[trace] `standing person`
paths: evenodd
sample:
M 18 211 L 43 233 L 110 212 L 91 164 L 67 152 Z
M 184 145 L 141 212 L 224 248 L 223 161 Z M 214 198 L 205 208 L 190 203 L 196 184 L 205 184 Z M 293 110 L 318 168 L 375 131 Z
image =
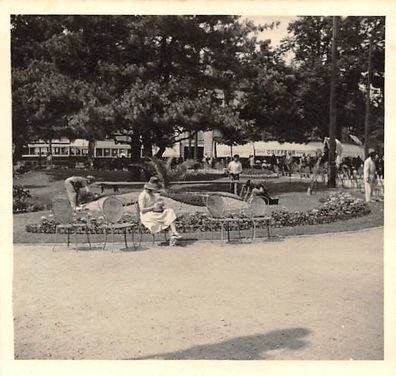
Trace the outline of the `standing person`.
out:
M 384 158 L 382 154 L 381 156 L 379 156 L 376 164 L 377 168 L 377 174 L 380 179 L 383 179 L 384 177 Z
M 144 190 L 139 194 L 138 201 L 141 222 L 145 227 L 149 229 L 152 234 L 154 234 L 169 228 L 170 235 L 170 245 L 174 245 L 176 240 L 181 238 L 181 235 L 177 232 L 175 224 L 176 219 L 176 215 L 173 209 L 164 207 L 164 202 L 160 197 L 159 192 L 162 187 L 157 177 L 151 177 L 149 181 L 144 186 Z
M 276 154 L 272 154 L 270 160 L 271 168 L 273 172 L 276 172 L 277 164 L 277 159 L 275 155 Z
M 306 171 L 309 178 L 312 171 L 312 158 L 310 154 L 308 154 L 306 160 Z
M 376 172 L 376 167 L 375 163 L 378 156 L 373 150 L 372 152 L 370 152 L 368 157 L 365 161 L 364 163 L 363 174 L 365 189 L 365 198 L 366 202 L 372 202 L 374 201 L 372 197 L 375 184 Z
M 359 155 L 355 158 L 355 168 L 358 172 L 359 170 L 362 165 L 363 161 Z
M 249 158 L 249 163 L 251 169 L 252 167 L 252 170 L 255 166 L 255 160 L 254 155 L 250 155 Z
M 303 154 L 300 158 L 299 165 L 300 163 L 300 178 L 305 177 L 306 171 L 305 172 L 306 166 L 306 156 L 304 152 Z
M 51 169 L 53 167 L 52 162 L 52 152 L 50 151 L 48 151 L 46 159 L 47 159 L 47 169 Z
M 233 160 L 229 163 L 227 168 L 231 181 L 238 181 L 242 172 L 242 165 L 239 159 L 239 155 L 238 154 L 234 155 Z M 231 186 L 231 192 L 237 194 L 237 185 L 232 183 Z
M 287 152 L 287 154 L 285 160 L 285 165 L 287 169 L 287 171 L 290 177 L 291 177 L 292 169 L 293 159 L 291 153 L 292 152 Z
M 80 200 L 81 194 L 80 190 L 84 189 L 86 194 L 90 193 L 88 186 L 92 184 L 96 179 L 92 176 L 83 177 L 77 176 L 71 176 L 65 180 L 64 184 L 65 184 L 66 193 L 73 210 L 76 210 L 77 206 L 80 204 Z

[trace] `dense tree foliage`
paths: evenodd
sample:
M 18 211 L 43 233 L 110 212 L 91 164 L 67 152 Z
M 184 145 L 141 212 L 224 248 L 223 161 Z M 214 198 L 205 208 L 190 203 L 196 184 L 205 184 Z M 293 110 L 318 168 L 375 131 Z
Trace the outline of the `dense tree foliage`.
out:
M 365 97 L 367 89 L 368 48 L 370 38 L 373 48 L 371 81 L 373 94 L 371 98 L 372 117 L 370 122 L 373 133 L 383 128 L 384 79 L 385 17 L 347 17 L 340 20 L 337 41 L 337 129 L 338 137 L 342 137 L 343 130 L 362 137 L 364 132 Z M 307 130 L 311 129 L 316 135 L 321 136 L 327 135 L 329 107 L 331 58 L 330 53 L 332 30 L 332 22 L 331 17 L 300 17 L 289 25 L 289 37 L 284 40 L 281 49 L 285 51 L 292 51 L 294 55 L 294 71 L 297 78 L 296 93 L 303 122 Z
M 255 40 L 250 35 L 256 28 L 250 23 L 240 23 L 233 16 L 48 16 L 14 16 L 12 20 L 12 45 L 14 132 L 22 137 L 13 139 L 19 145 L 31 137 L 50 139 L 54 136 L 82 137 L 92 139 L 119 134 L 128 134 L 135 149 L 139 151 L 141 142 L 148 151 L 154 143 L 162 151 L 179 139 L 185 133 L 212 128 L 217 124 L 225 130 L 243 129 L 246 122 L 240 119 L 236 112 L 220 105 L 215 90 L 225 92 L 229 101 L 232 97 L 236 88 L 229 76 L 237 82 L 242 70 L 243 56 L 254 50 Z
M 159 147 L 158 157 L 169 146 L 186 137 L 193 137 L 198 130 L 219 129 L 223 135 L 222 141 L 230 145 L 258 139 L 277 139 L 281 141 L 305 141 L 327 135 L 329 98 L 331 21 L 328 17 L 299 17 L 289 25 L 289 35 L 277 49 L 273 49 L 269 40 L 256 40 L 258 26 L 233 16 L 35 16 L 18 15 L 11 18 L 13 140 L 18 154 L 28 140 L 60 137 L 98 139 L 125 135 L 132 145 L 133 159 L 138 159 L 141 145 L 149 156 L 154 145 Z M 379 138 L 383 136 L 384 70 L 384 17 L 349 17 L 341 22 L 339 34 L 337 97 L 339 133 L 346 128 L 360 137 L 364 127 L 364 108 L 369 40 L 373 44 L 372 71 L 372 130 Z M 290 65 L 285 62 L 284 54 L 291 52 L 295 55 Z M 275 23 L 261 28 L 276 27 Z

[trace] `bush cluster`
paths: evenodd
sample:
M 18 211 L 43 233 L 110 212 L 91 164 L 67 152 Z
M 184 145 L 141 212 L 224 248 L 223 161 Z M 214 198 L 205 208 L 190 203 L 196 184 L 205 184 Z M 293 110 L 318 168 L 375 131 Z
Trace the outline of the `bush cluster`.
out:
M 34 201 L 31 195 L 29 190 L 25 188 L 21 185 L 13 185 L 13 213 L 19 213 L 39 211 L 44 209 L 43 205 L 41 205 Z

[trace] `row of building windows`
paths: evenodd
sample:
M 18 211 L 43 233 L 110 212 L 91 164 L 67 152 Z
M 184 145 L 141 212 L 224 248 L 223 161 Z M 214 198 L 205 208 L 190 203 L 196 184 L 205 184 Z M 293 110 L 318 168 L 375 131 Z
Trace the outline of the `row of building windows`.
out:
M 55 156 L 88 156 L 88 147 L 52 147 L 52 154 Z M 130 155 L 130 149 L 118 148 L 94 148 L 94 157 L 120 157 L 124 156 L 126 157 Z M 50 147 L 29 147 L 25 149 L 24 156 L 47 156 Z

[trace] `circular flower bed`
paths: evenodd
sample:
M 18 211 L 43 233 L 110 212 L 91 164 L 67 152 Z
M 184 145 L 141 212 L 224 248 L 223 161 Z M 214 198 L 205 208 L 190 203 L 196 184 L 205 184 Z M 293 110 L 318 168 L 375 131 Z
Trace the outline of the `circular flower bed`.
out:
M 276 227 L 309 225 L 329 223 L 340 220 L 344 220 L 361 216 L 368 214 L 370 210 L 363 200 L 355 198 L 348 193 L 333 192 L 319 200 L 324 204 L 321 207 L 304 212 L 300 211 L 290 212 L 283 208 L 277 211 L 272 212 L 271 217 L 271 226 Z M 178 217 L 176 225 L 179 231 L 183 233 L 196 232 L 203 232 L 220 229 L 221 224 L 211 221 L 206 213 L 199 212 L 182 214 Z M 86 232 L 84 227 L 87 223 L 89 233 L 104 233 L 104 231 L 110 231 L 105 227 L 106 222 L 103 216 L 94 217 L 88 213 L 88 214 L 76 216 L 74 222 L 77 226 L 73 231 L 80 233 Z M 26 226 L 26 231 L 37 233 L 55 233 L 55 222 L 53 216 L 41 217 L 41 223 Z M 230 230 L 235 230 L 239 228 L 242 230 L 251 228 L 252 224 L 251 219 L 242 211 L 229 213 L 226 216 L 241 219 L 243 220 L 238 223 L 230 223 Z M 142 232 L 149 233 L 138 221 L 135 215 L 126 213 L 120 221 L 124 223 L 130 223 L 132 227 L 128 231 L 136 231 L 139 225 Z M 264 222 L 259 222 L 257 227 L 265 226 Z M 77 224 L 81 224 L 80 228 Z

